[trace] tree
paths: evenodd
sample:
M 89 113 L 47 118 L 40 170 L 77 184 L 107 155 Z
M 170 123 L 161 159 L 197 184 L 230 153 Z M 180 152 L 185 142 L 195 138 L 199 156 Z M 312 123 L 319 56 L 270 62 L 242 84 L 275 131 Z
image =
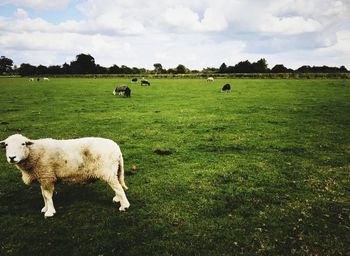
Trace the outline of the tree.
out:
M 262 58 L 262 59 L 259 60 L 259 61 L 252 63 L 250 69 L 251 69 L 250 72 L 257 73 L 264 73 L 268 71 L 267 64 L 266 60 Z
M 288 68 L 287 68 L 282 64 L 276 64 L 271 70 L 271 72 L 276 73 L 286 73 L 290 71 Z
M 62 73 L 65 74 L 61 71 L 63 71 L 59 65 L 52 65 L 54 66 L 49 66 L 47 69 L 47 73 L 50 74 L 60 74 Z
M 97 64 L 95 70 L 97 74 L 107 74 L 108 73 L 108 69 L 104 67 L 99 65 L 100 64 Z
M 343 73 L 347 72 L 348 72 L 348 71 L 345 66 L 341 66 L 339 69 L 340 72 L 345 72 Z
M 176 68 L 169 68 L 167 71 L 167 73 L 172 74 L 176 74 L 177 72 Z
M 129 67 L 125 65 L 122 65 L 121 68 L 121 73 L 124 74 L 132 74 L 132 69 Z
M 109 73 L 112 74 L 120 74 L 122 71 L 120 67 L 116 65 L 114 65 L 109 68 Z
M 254 72 L 259 73 L 264 73 L 268 71 L 268 67 L 266 59 L 263 58 L 261 59 L 255 63 L 253 63 L 254 68 Z
M 96 66 L 94 58 L 91 55 L 87 54 L 80 54 L 76 56 L 76 60 L 71 62 L 71 72 L 74 74 L 92 74 L 96 72 Z
M 220 73 L 227 73 L 227 65 L 224 63 L 222 63 L 218 71 Z
M 46 66 L 40 65 L 39 65 L 36 70 L 37 70 L 37 74 L 41 75 L 48 74 L 48 68 Z
M 247 60 L 243 62 L 243 61 L 240 62 L 234 66 L 234 72 L 237 73 L 248 73 L 252 72 L 251 65 L 251 63 Z
M 132 73 L 135 74 L 139 74 L 140 72 L 140 71 L 137 67 L 133 67 L 132 69 Z
M 235 71 L 235 67 L 233 66 L 228 66 L 226 69 L 226 73 L 234 73 Z
M 0 74 L 8 73 L 8 72 L 12 71 L 13 61 L 11 59 L 4 57 L 6 56 L 1 56 L 0 61 Z
M 307 65 L 305 65 L 300 67 L 295 71 L 302 73 L 307 73 L 311 72 L 311 67 Z
M 69 64 L 65 63 L 62 65 L 62 74 L 71 74 L 71 68 Z
M 36 73 L 36 67 L 26 63 L 22 63 L 19 68 L 18 70 L 20 75 L 22 76 L 26 76 L 35 75 Z
M 156 74 L 161 73 L 165 72 L 164 71 L 162 65 L 160 63 L 156 63 L 153 65 L 155 69 L 154 70 Z
M 176 68 L 176 73 L 179 74 L 185 74 L 187 70 L 185 66 L 181 64 L 179 64 Z

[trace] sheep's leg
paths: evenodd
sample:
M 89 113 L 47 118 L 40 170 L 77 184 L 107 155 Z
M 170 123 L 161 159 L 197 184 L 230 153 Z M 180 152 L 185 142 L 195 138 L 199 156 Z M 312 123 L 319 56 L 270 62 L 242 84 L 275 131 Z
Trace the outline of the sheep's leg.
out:
M 118 178 L 119 182 L 123 188 L 125 190 L 129 189 L 128 188 L 125 183 L 124 178 L 124 163 L 122 155 L 119 163 L 118 174 Z
M 56 212 L 55 207 L 54 209 L 53 198 L 52 200 L 54 189 L 54 185 L 47 185 L 49 186 L 44 186 L 42 187 L 43 195 L 44 196 L 47 208 L 44 215 L 46 217 L 52 217 Z
M 119 209 L 121 211 L 125 211 L 128 207 L 129 209 L 130 204 L 122 187 L 118 180 L 112 180 L 114 181 L 109 181 L 108 183 L 114 191 L 115 191 L 116 195 L 113 199 L 114 202 L 120 202 L 120 206 L 121 205 Z
M 41 188 L 41 192 L 43 197 L 44 202 L 44 206 L 41 210 L 42 213 L 46 213 L 46 212 L 48 208 L 47 202 L 46 198 L 44 194 L 44 190 L 42 186 L 39 188 Z

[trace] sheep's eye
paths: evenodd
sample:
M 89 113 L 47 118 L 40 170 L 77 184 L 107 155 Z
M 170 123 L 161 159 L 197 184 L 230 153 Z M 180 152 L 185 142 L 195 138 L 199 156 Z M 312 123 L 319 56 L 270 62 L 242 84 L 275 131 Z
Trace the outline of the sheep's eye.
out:
M 26 143 L 22 143 L 23 147 L 25 144 Z
M 5 144 L 5 147 L 9 146 L 7 145 L 9 144 Z

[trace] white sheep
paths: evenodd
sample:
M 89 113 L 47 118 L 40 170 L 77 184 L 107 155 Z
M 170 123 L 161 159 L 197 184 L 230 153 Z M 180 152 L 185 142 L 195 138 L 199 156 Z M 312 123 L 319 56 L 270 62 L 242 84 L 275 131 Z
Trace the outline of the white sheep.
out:
M 46 81 L 50 81 L 50 79 L 46 77 L 44 77 L 43 80 Z
M 214 78 L 212 77 L 208 77 L 207 80 L 207 82 L 213 82 L 214 80 Z
M 112 140 L 101 138 L 92 138 L 94 137 L 66 140 L 57 140 L 48 138 L 35 140 L 31 140 L 19 134 L 15 134 L 0 142 L 1 145 L 6 148 L 6 157 L 8 162 L 15 165 L 22 173 L 22 179 L 24 183 L 28 185 L 34 181 L 39 181 L 45 205 L 41 211 L 45 217 L 52 217 L 56 212 L 52 199 L 55 182 L 60 181 L 70 183 L 87 183 L 99 179 L 107 182 L 115 192 L 113 202 L 120 202 L 120 211 L 124 211 L 131 206 L 124 191 L 127 187 L 124 181 L 124 164 L 122 154 L 118 145 Z

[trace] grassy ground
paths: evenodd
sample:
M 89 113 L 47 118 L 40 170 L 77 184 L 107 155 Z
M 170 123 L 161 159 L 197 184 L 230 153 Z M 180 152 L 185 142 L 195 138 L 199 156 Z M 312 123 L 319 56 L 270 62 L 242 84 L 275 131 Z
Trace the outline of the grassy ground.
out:
M 126 164 L 126 182 L 129 187 L 127 195 L 132 207 L 125 213 L 119 213 L 117 206 L 112 204 L 113 191 L 105 184 L 100 182 L 85 186 L 75 185 L 57 185 L 54 200 L 57 213 L 52 219 L 44 219 L 40 211 L 43 204 L 39 185 L 27 186 L 22 183 L 19 172 L 6 162 L 3 150 L 0 163 L 0 255 L 294 255 L 350 255 L 350 84 L 350 80 L 216 80 L 213 84 L 202 80 L 152 80 L 150 88 L 130 84 L 132 95 L 130 99 L 112 96 L 111 92 L 117 84 L 130 82 L 122 79 L 53 79 L 49 82 L 29 82 L 25 79 L 1 78 L 0 83 L 0 140 L 14 133 L 21 133 L 31 138 L 50 137 L 63 139 L 87 136 L 99 136 L 113 139 L 121 146 Z M 229 81 L 233 88 L 231 93 L 221 94 L 220 87 Z M 169 151 L 170 155 L 157 155 L 156 150 Z M 136 171 L 130 170 L 134 164 Z

